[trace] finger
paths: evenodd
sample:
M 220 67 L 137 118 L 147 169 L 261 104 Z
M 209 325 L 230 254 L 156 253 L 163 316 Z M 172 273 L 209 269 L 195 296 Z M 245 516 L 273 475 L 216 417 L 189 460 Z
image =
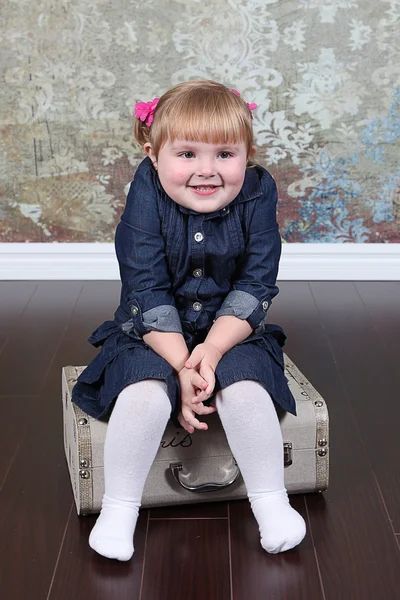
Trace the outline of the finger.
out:
M 194 415 L 192 410 L 188 409 L 182 409 L 182 413 L 185 420 L 187 424 L 188 424 L 196 429 L 203 430 L 207 430 L 208 428 L 207 424 L 199 421 Z
M 213 369 L 208 365 L 204 365 L 204 368 L 202 365 L 201 373 L 202 377 L 207 381 L 208 385 L 206 389 L 206 393 L 211 394 L 213 389 L 214 389 L 215 383 L 215 375 Z
M 200 391 L 200 393 L 199 394 L 195 394 L 197 395 L 191 399 L 192 404 L 197 404 L 205 401 L 209 399 L 212 394 L 213 390 L 211 390 L 211 394 L 207 393 L 207 390 L 203 390 L 205 391 Z
M 190 379 L 192 385 L 197 387 L 201 389 L 206 389 L 210 383 L 204 379 L 197 371 L 194 371 L 193 374 Z
M 207 412 L 203 414 L 212 414 L 217 411 L 217 410 L 216 406 L 208 406 L 210 407 L 205 407 L 207 410 Z
M 191 354 L 189 358 L 185 363 L 185 367 L 189 369 L 194 368 L 200 363 L 203 357 L 203 352 L 202 354 L 201 350 L 196 347 Z
M 194 412 L 199 415 L 204 415 L 211 414 L 215 412 L 216 412 L 216 407 L 211 406 L 209 407 L 203 405 L 205 404 L 199 404 L 201 405 L 196 405 L 193 409 Z
M 178 417 L 178 421 L 183 428 L 189 433 L 191 434 L 194 432 L 194 428 L 187 423 L 183 417 L 181 413 L 180 413 Z
M 209 396 L 204 392 L 199 392 L 196 396 L 191 399 L 191 403 L 195 406 L 204 402 L 209 399 Z

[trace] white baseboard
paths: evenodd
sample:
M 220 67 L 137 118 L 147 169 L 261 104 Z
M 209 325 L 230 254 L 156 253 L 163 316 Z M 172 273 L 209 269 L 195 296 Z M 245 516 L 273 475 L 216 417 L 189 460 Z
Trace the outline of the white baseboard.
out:
M 283 244 L 278 280 L 331 280 L 400 281 L 400 244 L 303 244 Z M 113 243 L 0 243 L 0 280 L 119 280 L 119 270 Z

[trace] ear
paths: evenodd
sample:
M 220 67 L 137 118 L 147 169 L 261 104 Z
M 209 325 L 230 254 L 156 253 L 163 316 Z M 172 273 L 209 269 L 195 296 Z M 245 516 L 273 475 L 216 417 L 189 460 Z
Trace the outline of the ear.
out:
M 153 165 L 157 170 L 157 158 L 155 154 L 152 146 L 150 142 L 146 142 L 143 147 L 146 153 L 150 158 L 152 161 Z
M 256 153 L 257 149 L 257 148 L 254 144 L 251 148 L 249 153 L 249 157 L 247 158 L 253 158 Z

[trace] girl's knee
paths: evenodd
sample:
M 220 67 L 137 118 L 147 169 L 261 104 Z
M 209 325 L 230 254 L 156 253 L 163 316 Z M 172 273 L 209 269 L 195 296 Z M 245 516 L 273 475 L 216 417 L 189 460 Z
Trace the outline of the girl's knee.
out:
M 148 410 L 163 410 L 167 412 L 171 410 L 171 406 L 167 391 L 167 385 L 165 381 L 153 379 L 145 379 L 143 380 L 129 384 L 121 391 L 117 399 L 117 403 L 128 403 L 136 409 L 141 411 Z
M 245 379 L 246 380 L 241 380 L 234 383 L 221 390 L 223 396 L 238 396 L 242 397 L 252 393 L 252 394 L 267 393 L 265 389 L 259 382 L 255 380 Z
M 216 394 L 216 402 L 217 406 L 223 404 L 225 406 L 232 403 L 236 406 L 246 407 L 251 399 L 256 397 L 260 398 L 263 397 L 270 398 L 269 394 L 263 386 L 257 380 L 241 380 L 226 387 Z
M 128 384 L 120 393 L 120 395 L 125 394 L 123 395 L 140 396 L 145 392 L 151 392 L 156 393 L 163 392 L 167 393 L 167 385 L 165 381 L 161 380 L 154 379 L 148 378 L 132 383 Z

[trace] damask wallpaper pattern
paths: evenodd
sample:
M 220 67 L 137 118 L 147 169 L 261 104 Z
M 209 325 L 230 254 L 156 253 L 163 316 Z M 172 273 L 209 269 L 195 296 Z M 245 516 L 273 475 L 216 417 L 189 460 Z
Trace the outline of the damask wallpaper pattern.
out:
M 400 0 L 118 0 L 3 0 L 1 5 L 0 60 L 0 237 L 3 242 L 113 242 L 115 226 L 124 207 L 126 191 L 142 155 L 131 134 L 134 101 L 151 99 L 185 79 L 211 78 L 240 90 L 245 101 L 258 103 L 254 121 L 258 149 L 257 160 L 274 175 L 280 192 L 279 221 L 284 242 L 391 243 L 400 241 Z

